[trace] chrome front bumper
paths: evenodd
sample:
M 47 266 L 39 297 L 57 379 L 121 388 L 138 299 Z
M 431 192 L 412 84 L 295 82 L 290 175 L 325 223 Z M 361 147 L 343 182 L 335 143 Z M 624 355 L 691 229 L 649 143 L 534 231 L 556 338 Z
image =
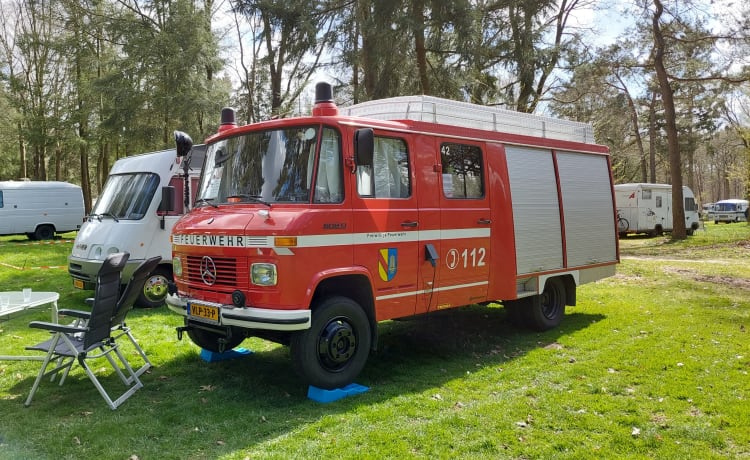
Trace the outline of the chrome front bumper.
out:
M 195 302 L 205 306 L 214 307 L 219 309 L 218 321 L 212 321 L 201 317 L 189 315 L 188 304 L 194 300 L 170 294 L 166 299 L 166 303 L 169 309 L 176 313 L 195 321 L 226 326 L 235 326 L 248 329 L 256 329 L 286 331 L 304 330 L 310 328 L 311 322 L 311 313 L 310 309 L 298 310 L 276 310 L 251 307 L 239 307 L 195 300 Z

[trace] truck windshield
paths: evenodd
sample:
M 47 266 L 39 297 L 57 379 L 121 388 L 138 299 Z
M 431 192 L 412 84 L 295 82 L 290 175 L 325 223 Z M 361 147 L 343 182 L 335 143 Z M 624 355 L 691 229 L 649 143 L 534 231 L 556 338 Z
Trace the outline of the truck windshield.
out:
M 159 175 L 152 173 L 132 173 L 132 174 L 110 175 L 91 213 L 90 217 L 102 218 L 107 217 L 126 220 L 139 220 L 145 216 L 160 182 Z
M 316 126 L 300 126 L 291 128 L 255 132 L 233 137 L 209 145 L 196 201 L 214 205 L 219 204 L 249 202 L 259 202 L 267 204 L 286 203 L 333 202 L 339 202 L 343 199 L 340 145 L 340 136 L 336 130 Z M 312 177 L 315 170 L 316 147 L 320 143 L 321 153 L 314 186 Z M 311 197 L 311 190 L 316 191 Z

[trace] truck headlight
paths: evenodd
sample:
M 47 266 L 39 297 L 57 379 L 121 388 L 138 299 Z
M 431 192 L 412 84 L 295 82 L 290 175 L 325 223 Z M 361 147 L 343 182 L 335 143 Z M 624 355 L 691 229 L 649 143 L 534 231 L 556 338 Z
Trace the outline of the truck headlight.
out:
M 277 283 L 277 272 L 275 264 L 267 263 L 253 263 L 251 266 L 251 282 L 256 285 L 263 286 L 275 286 Z
M 174 256 L 172 260 L 173 270 L 174 275 L 177 277 L 181 277 L 183 269 L 181 260 L 179 256 Z

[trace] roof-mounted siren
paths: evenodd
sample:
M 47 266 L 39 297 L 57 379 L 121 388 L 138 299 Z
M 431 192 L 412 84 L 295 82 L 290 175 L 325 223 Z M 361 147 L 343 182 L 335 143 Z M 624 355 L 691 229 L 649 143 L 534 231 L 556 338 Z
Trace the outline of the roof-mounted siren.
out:
M 334 116 L 338 115 L 338 110 L 333 100 L 331 85 L 325 82 L 320 82 L 316 84 L 315 93 L 315 104 L 312 113 L 315 116 Z
M 221 110 L 221 120 L 218 132 L 222 132 L 226 130 L 234 128 L 237 126 L 235 120 L 235 109 L 230 107 L 226 107 Z

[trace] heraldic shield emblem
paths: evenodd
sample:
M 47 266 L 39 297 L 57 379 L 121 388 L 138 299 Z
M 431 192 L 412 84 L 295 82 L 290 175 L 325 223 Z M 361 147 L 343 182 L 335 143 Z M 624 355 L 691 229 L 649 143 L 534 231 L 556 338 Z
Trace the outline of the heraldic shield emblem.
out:
M 395 277 L 397 270 L 397 248 L 388 248 L 386 249 L 380 249 L 379 252 L 378 268 L 380 276 L 383 281 L 390 281 Z

